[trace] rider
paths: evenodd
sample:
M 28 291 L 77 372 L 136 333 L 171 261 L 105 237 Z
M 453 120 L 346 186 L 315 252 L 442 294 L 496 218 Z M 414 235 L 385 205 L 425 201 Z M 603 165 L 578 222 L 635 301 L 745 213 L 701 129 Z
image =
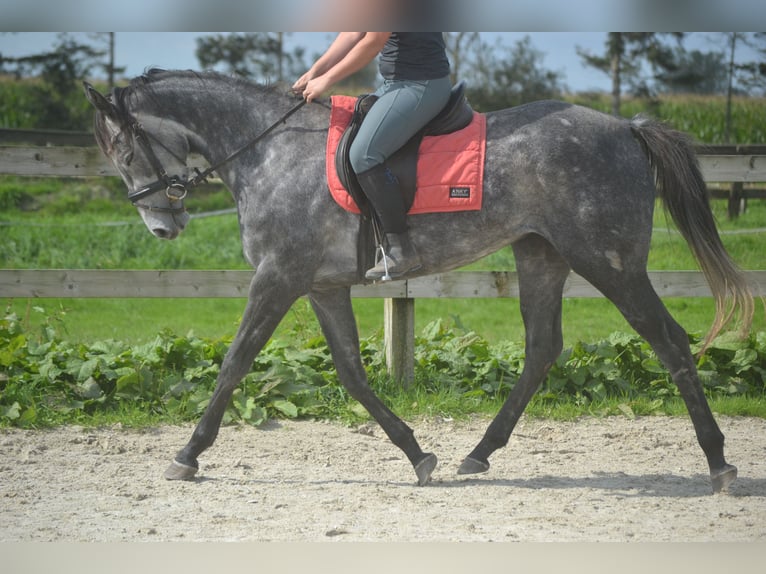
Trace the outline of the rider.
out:
M 379 71 L 385 82 L 374 94 L 379 97 L 366 116 L 350 149 L 350 161 L 359 183 L 381 222 L 389 248 L 386 258 L 366 272 L 366 279 L 398 278 L 421 267 L 421 261 L 407 234 L 406 209 L 398 180 L 385 164 L 386 160 L 434 117 L 447 103 L 451 91 L 450 70 L 442 32 L 341 32 L 327 50 L 293 86 L 309 103 L 336 83 L 362 69 L 379 54 Z

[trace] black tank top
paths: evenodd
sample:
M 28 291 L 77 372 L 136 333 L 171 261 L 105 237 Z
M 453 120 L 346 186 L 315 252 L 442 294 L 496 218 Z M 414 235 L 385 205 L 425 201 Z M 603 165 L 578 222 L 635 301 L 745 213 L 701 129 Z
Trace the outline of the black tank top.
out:
M 440 78 L 448 75 L 450 70 L 449 63 L 447 59 L 443 33 L 439 32 L 393 32 L 379 55 L 379 70 L 383 78 L 391 80 L 428 80 Z

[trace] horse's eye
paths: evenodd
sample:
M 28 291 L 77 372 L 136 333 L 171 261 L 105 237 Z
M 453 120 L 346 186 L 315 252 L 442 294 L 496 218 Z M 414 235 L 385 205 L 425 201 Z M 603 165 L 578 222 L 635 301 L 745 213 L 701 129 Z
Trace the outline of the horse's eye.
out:
M 113 149 L 115 149 L 124 144 L 124 136 L 122 132 L 118 132 L 118 133 L 111 137 L 111 145 Z
M 126 165 L 130 165 L 133 158 L 133 147 L 128 140 L 124 131 L 119 131 L 112 137 L 111 141 L 112 149 L 116 151 L 122 162 Z

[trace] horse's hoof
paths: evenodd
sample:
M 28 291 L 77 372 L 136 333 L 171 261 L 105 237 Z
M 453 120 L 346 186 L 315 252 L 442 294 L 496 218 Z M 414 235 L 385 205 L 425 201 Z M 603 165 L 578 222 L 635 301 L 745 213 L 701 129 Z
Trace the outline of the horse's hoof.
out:
M 198 468 L 180 463 L 178 461 L 174 460 L 164 473 L 164 477 L 168 480 L 191 480 L 195 475 L 198 469 Z
M 726 492 L 729 486 L 737 477 L 737 470 L 735 466 L 731 465 L 725 465 L 722 469 L 715 472 L 711 472 L 711 478 L 713 490 L 714 493 Z
M 487 472 L 491 465 L 487 462 L 483 462 L 469 457 L 466 457 L 462 463 L 458 470 L 458 475 L 469 474 L 475 474 Z
M 418 485 L 423 486 L 430 482 L 432 473 L 436 466 L 438 461 L 437 457 L 432 453 L 427 453 L 421 461 L 414 467 L 418 480 Z

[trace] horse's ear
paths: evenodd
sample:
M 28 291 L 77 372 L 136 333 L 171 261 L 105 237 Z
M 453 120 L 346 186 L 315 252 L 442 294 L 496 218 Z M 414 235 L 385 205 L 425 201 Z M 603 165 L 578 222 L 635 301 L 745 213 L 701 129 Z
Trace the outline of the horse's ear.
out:
M 83 84 L 86 97 L 91 104 L 97 109 L 109 117 L 113 118 L 117 118 L 117 111 L 115 105 L 99 92 L 89 83 L 84 81 Z

